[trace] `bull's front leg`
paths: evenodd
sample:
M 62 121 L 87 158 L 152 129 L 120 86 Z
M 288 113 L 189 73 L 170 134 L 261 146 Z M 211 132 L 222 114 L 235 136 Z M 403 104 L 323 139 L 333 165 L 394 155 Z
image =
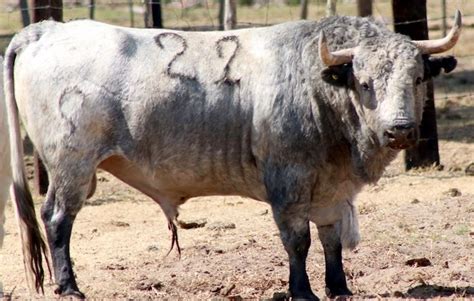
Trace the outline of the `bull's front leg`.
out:
M 294 216 L 292 217 L 279 213 L 276 214 L 274 209 L 274 217 L 280 231 L 280 235 L 284 246 L 289 258 L 289 267 L 290 271 L 289 280 L 289 288 L 291 296 L 293 300 L 319 300 L 314 294 L 311 289 L 307 273 L 306 272 L 306 260 L 311 242 L 308 220 L 301 219 Z
M 310 194 L 306 193 L 306 184 L 301 179 L 297 179 L 291 171 L 277 169 L 266 175 L 266 183 L 267 191 L 272 208 L 274 219 L 279 229 L 282 242 L 289 257 L 289 267 L 290 271 L 289 280 L 289 290 L 293 300 L 319 300 L 316 295 L 312 292 L 306 269 L 306 261 L 311 242 L 308 214 L 308 210 L 310 202 Z
M 352 292 L 348 289 L 342 261 L 342 247 L 340 235 L 340 223 L 324 226 L 318 226 L 318 234 L 324 250 L 326 271 L 325 277 L 326 287 L 326 295 L 331 298 L 344 295 L 352 295 Z

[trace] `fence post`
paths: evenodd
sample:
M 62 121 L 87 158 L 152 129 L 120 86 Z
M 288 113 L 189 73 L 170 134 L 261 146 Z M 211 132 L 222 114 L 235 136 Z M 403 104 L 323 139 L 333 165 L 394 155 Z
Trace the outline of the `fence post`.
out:
M 218 16 L 219 20 L 219 30 L 224 30 L 224 18 L 225 4 L 225 0 L 219 0 L 219 12 Z
M 301 4 L 300 19 L 307 19 L 308 11 L 308 2 L 310 1 L 306 0 L 301 0 Z
M 161 0 L 145 0 L 146 5 L 145 18 L 145 27 L 150 28 L 163 28 L 162 19 Z
M 128 0 L 129 10 L 130 15 L 130 19 L 131 27 L 134 27 L 134 17 L 133 4 L 133 0 Z
M 24 28 L 30 24 L 30 15 L 28 9 L 28 1 L 26 0 L 20 0 L 19 3 L 19 4 L 21 11 L 22 24 Z
M 32 22 L 34 23 L 38 22 L 52 18 L 57 21 L 62 21 L 63 17 L 62 0 L 33 0 L 32 15 Z M 49 183 L 47 174 L 46 169 L 39 156 L 36 150 L 34 152 L 34 185 L 37 192 L 42 195 L 46 194 L 48 187 Z
M 34 23 L 39 22 L 43 20 L 47 20 L 49 19 L 51 15 L 50 10 L 50 4 L 49 0 L 33 0 L 32 5 L 32 22 Z
M 326 13 L 327 16 L 332 16 L 336 14 L 336 6 L 337 0 L 327 0 Z
M 372 14 L 372 0 L 357 0 L 358 14 L 359 16 L 364 17 L 371 16 Z
M 237 11 L 236 4 L 236 0 L 224 0 L 224 30 L 230 30 L 235 28 L 236 24 L 236 15 Z
M 434 92 L 433 81 L 429 80 L 426 84 L 426 101 L 421 124 L 419 128 L 420 133 L 420 137 L 418 145 L 405 151 L 405 164 L 406 170 L 418 167 L 427 167 L 440 164 L 438 145 L 437 125 L 436 118 L 436 112 L 434 102 Z M 406 5 L 406 1 L 402 0 L 392 0 L 392 5 L 394 20 L 394 28 L 396 32 L 407 35 L 414 40 L 425 40 L 429 39 L 426 9 L 426 0 L 411 0 L 411 5 Z
M 53 20 L 61 22 L 63 21 L 63 4 L 62 0 L 50 0 L 50 16 Z
M 89 0 L 89 19 L 94 20 L 95 16 L 95 0 Z

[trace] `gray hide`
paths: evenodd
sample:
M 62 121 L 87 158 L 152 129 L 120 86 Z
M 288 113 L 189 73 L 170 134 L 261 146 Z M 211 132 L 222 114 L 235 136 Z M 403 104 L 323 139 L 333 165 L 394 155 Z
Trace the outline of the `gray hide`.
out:
M 329 296 L 349 294 L 341 262 L 341 247 L 355 247 L 358 241 L 357 215 L 352 202 L 363 184 L 377 182 L 386 166 L 405 145 L 393 142 L 386 131 L 400 125 L 414 128 L 421 118 L 424 88 L 424 64 L 420 50 L 406 37 L 395 34 L 371 20 L 353 17 L 333 17 L 319 22 L 299 21 L 264 28 L 205 33 L 120 28 L 91 21 L 78 21 L 62 24 L 49 21 L 30 26 L 15 37 L 7 52 L 6 74 L 14 67 L 14 90 L 19 111 L 27 131 L 47 168 L 51 184 L 42 212 L 47 231 L 58 287 L 57 294 L 82 296 L 76 284 L 69 258 L 69 239 L 73 222 L 87 195 L 96 169 L 102 168 L 149 196 L 161 206 L 169 220 L 174 242 L 177 238 L 173 222 L 179 206 L 191 197 L 211 195 L 240 195 L 269 203 L 290 260 L 290 292 L 294 298 L 315 300 L 305 270 L 310 241 L 308 221 L 317 223 L 326 258 L 326 285 Z M 330 50 L 359 46 L 350 65 L 326 68 L 318 56 L 319 35 L 324 28 Z M 321 74 L 324 70 L 329 77 L 324 80 Z

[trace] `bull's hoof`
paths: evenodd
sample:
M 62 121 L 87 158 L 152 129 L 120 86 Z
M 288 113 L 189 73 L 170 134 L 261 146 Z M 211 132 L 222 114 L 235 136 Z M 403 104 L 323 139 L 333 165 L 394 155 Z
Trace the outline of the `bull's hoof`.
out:
M 85 299 L 85 295 L 77 289 L 67 288 L 61 288 L 59 285 L 54 291 L 55 294 L 60 296 L 63 297 L 71 297 L 75 299 L 83 300 Z
M 327 297 L 331 298 L 347 296 L 352 296 L 353 294 L 347 287 L 339 288 L 330 288 L 326 287 L 326 289 L 325 289 Z

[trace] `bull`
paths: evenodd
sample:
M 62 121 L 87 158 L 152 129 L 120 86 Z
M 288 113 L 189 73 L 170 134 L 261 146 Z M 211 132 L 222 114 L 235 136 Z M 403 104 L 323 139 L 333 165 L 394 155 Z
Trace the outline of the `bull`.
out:
M 424 102 L 425 81 L 441 72 L 453 70 L 457 61 L 452 57 L 429 58 L 430 54 L 441 53 L 454 47 L 460 35 L 461 15 L 457 11 L 454 26 L 445 38 L 429 41 L 412 41 L 408 37 L 394 33 L 372 19 L 353 17 L 332 17 L 317 21 L 298 21 L 263 28 L 218 32 L 183 32 L 170 30 L 130 29 L 84 20 L 64 24 L 48 21 L 32 25 L 17 34 L 7 49 L 4 71 L 10 133 L 13 180 L 13 198 L 19 209 L 27 266 L 38 290 L 42 288 L 43 274 L 42 259 L 46 248 L 38 228 L 23 166 L 19 124 L 20 117 L 48 172 L 50 184 L 41 212 L 51 254 L 57 294 L 84 297 L 77 285 L 69 253 L 70 237 L 74 221 L 86 198 L 94 190 L 96 169 L 103 169 L 148 196 L 160 205 L 168 220 L 174 244 L 179 248 L 175 223 L 179 206 L 191 197 L 217 195 L 240 195 L 270 204 L 289 262 L 289 291 L 293 299 L 318 300 L 311 288 L 306 271 L 306 260 L 311 241 L 309 222 L 315 223 L 324 249 L 326 291 L 329 296 L 350 295 L 342 265 L 341 248 L 354 248 L 359 240 L 357 213 L 353 203 L 356 195 L 365 184 L 376 182 L 399 151 L 416 144 Z

